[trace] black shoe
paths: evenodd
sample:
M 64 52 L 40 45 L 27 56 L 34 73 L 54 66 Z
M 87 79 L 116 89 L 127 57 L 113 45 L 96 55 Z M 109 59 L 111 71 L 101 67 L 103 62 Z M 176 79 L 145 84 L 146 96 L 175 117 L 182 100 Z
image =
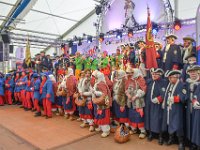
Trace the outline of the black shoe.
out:
M 53 118 L 50 116 L 46 116 L 46 119 Z
M 147 139 L 148 141 L 152 141 L 153 139 L 153 134 L 150 132 Z
M 200 146 L 199 147 L 198 145 L 197 150 L 200 150 Z
M 28 111 L 28 108 L 24 108 L 24 111 Z
M 183 143 L 179 143 L 179 147 L 178 150 L 185 150 L 185 147 Z
M 22 105 L 22 103 L 21 102 L 17 102 L 17 105 Z
M 33 109 L 30 111 L 34 112 L 37 110 Z
M 34 116 L 34 117 L 38 117 L 41 116 L 41 112 L 36 112 Z
M 171 145 L 174 144 L 175 140 L 174 142 L 174 135 L 170 135 L 169 138 L 168 142 L 167 140 L 167 145 Z
M 189 150 L 196 150 L 197 148 L 198 147 L 194 144 L 191 144 L 189 148 Z

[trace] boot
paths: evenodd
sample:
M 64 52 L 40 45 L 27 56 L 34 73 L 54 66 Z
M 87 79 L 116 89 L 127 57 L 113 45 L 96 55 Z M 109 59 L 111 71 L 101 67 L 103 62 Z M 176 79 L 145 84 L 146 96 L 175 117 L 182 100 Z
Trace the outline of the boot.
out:
M 190 150 L 196 150 L 197 148 L 197 146 L 196 145 L 191 143 L 189 149 Z
M 146 136 L 146 132 L 144 132 L 146 131 L 142 132 L 139 134 L 139 138 L 142 139 L 144 139 Z
M 90 132 L 94 132 L 95 130 L 94 126 L 92 124 L 89 128 L 89 129 Z
M 179 146 L 178 150 L 185 150 L 184 142 L 183 137 L 178 137 L 179 142 Z
M 41 112 L 36 112 L 34 116 L 34 117 L 38 117 L 41 116 Z
M 169 139 L 167 143 L 167 145 L 171 145 L 174 144 L 174 135 L 172 133 L 170 136 L 169 134 Z
M 162 133 L 159 134 L 158 143 L 159 145 L 163 145 L 163 140 Z
M 70 115 L 69 120 L 71 121 L 75 120 L 75 117 L 72 115 Z
M 83 122 L 80 126 L 82 128 L 84 128 L 88 126 L 89 125 Z
M 69 117 L 69 114 L 65 114 L 64 117 L 65 119 L 69 119 L 70 115 Z
M 148 141 L 152 141 L 153 139 L 153 133 L 150 131 L 147 139 Z
M 102 138 L 104 138 L 108 136 L 109 136 L 110 132 L 103 132 L 101 135 Z

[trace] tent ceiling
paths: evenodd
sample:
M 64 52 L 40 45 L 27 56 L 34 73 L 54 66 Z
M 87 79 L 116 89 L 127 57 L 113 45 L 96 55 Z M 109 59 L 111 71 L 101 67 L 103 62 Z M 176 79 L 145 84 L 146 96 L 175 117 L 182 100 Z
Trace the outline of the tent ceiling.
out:
M 59 37 L 59 35 L 61 35 L 66 31 L 69 29 L 85 16 L 94 9 L 96 2 L 92 0 L 87 0 L 87 4 L 85 1 L 75 0 L 50 0 L 52 1 L 46 0 L 38 0 L 31 10 L 28 13 L 23 19 L 25 20 L 25 24 L 19 24 L 15 27 L 18 28 L 27 30 L 31 30 L 39 32 L 43 32 L 52 34 L 56 34 L 55 38 Z M 13 32 L 18 33 L 22 31 L 20 31 L 16 30 Z

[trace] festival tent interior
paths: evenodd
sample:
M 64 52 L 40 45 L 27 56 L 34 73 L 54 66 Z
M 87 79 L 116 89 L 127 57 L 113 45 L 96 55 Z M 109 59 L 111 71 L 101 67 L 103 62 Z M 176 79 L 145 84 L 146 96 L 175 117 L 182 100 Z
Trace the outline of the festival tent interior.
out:
M 25 58 L 25 51 L 28 43 L 30 43 L 31 56 L 33 57 L 39 52 L 43 50 L 45 51 L 53 57 L 62 54 L 62 48 L 63 44 L 70 48 L 70 53 L 73 54 L 77 51 L 83 53 L 88 53 L 97 54 L 101 51 L 107 50 L 109 54 L 114 53 L 117 47 L 124 43 L 131 42 L 133 43 L 139 40 L 145 40 L 147 17 L 147 7 L 149 8 L 152 24 L 153 24 L 152 29 L 155 41 L 158 41 L 164 44 L 165 36 L 167 34 L 173 33 L 180 37 L 176 42 L 181 43 L 183 36 L 190 36 L 198 40 L 199 36 L 198 24 L 200 15 L 200 7 L 199 9 L 200 0 L 132 0 L 61 0 L 0 0 L 0 30 L 1 34 L 0 38 L 0 51 L 1 55 L 0 62 L 0 70 L 4 69 L 8 70 L 12 69 L 16 62 L 21 61 Z M 125 4 L 130 1 L 131 1 L 131 9 L 126 9 Z M 128 21 L 125 17 L 127 13 L 131 14 L 132 19 Z

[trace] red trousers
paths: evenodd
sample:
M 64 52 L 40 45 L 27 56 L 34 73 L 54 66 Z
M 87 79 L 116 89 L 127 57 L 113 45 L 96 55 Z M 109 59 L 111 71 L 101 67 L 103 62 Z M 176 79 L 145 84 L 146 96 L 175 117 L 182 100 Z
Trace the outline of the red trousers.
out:
M 39 100 L 37 99 L 35 99 L 34 102 L 34 108 L 37 112 L 41 112 L 39 104 Z
M 44 115 L 49 116 L 47 117 L 52 117 L 52 102 L 46 98 L 44 98 L 43 101 Z
M 22 105 L 25 107 L 27 105 L 26 102 L 26 91 L 25 90 L 21 90 L 21 94 L 20 92 L 21 96 Z
M 25 106 L 23 107 L 31 109 L 32 107 L 31 94 L 31 92 L 26 92 L 24 103 Z
M 5 99 L 6 103 L 11 105 L 12 103 L 12 92 L 8 90 L 6 90 L 5 93 Z
M 0 94 L 0 106 L 4 105 L 4 96 L 1 96 Z
M 19 102 L 22 102 L 21 93 L 22 92 L 17 92 L 17 98 Z

